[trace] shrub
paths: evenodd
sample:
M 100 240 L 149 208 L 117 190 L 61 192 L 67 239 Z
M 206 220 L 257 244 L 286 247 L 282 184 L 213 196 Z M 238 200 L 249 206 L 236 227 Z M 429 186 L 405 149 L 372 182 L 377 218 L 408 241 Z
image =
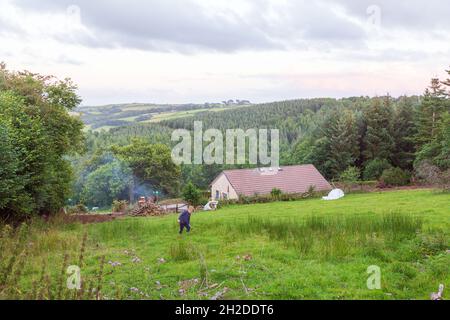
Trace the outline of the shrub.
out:
M 277 188 L 273 188 L 271 191 L 271 195 L 272 197 L 277 199 L 282 195 L 282 191 L 281 190 Z
M 301 200 L 312 197 L 320 196 L 324 194 L 323 192 L 316 192 L 314 186 L 310 186 L 307 192 L 303 193 L 282 193 L 276 198 L 271 195 L 273 194 L 267 195 L 260 195 L 248 196 L 240 195 L 239 199 L 233 200 L 223 200 L 219 201 L 218 209 L 219 208 L 229 205 L 236 204 L 248 204 L 267 203 L 277 201 L 296 201 Z
M 209 197 L 202 195 L 199 200 L 199 205 L 205 205 L 210 201 L 210 197 Z
M 441 174 L 441 172 L 439 168 L 428 161 L 422 161 L 415 169 L 415 174 L 417 179 L 426 183 L 432 184 L 436 184 L 439 182 L 439 178 Z
M 410 181 L 410 176 L 409 172 L 408 172 L 396 167 L 397 168 L 393 168 L 384 170 L 380 180 L 382 183 L 388 186 L 402 186 L 407 185 Z
M 428 161 L 423 161 L 416 167 L 415 172 L 416 178 L 421 181 L 428 184 L 440 187 L 444 190 L 450 190 L 450 168 L 446 171 L 442 172 L 439 168 Z
M 128 201 L 124 200 L 114 200 L 112 206 L 112 211 L 115 212 L 124 212 L 127 210 L 128 206 Z
M 345 171 L 340 174 L 339 179 L 342 182 L 348 184 L 353 184 L 358 182 L 361 174 L 360 169 L 354 166 L 349 166 Z
M 78 205 L 68 207 L 67 209 L 67 213 L 70 214 L 81 214 L 88 213 L 89 211 L 87 207 L 83 204 L 76 204 Z
M 196 188 L 192 182 L 188 182 L 183 191 L 182 196 L 183 194 L 183 199 L 191 205 L 196 206 L 200 205 L 201 198 L 202 196 L 200 190 Z
M 364 174 L 364 179 L 367 180 L 378 180 L 381 176 L 384 170 L 392 168 L 391 164 L 385 159 L 375 159 L 368 162 L 365 167 Z
M 309 197 L 314 195 L 315 193 L 315 189 L 317 188 L 313 185 L 311 185 L 308 187 L 308 191 L 304 194 L 301 196 L 305 197 Z

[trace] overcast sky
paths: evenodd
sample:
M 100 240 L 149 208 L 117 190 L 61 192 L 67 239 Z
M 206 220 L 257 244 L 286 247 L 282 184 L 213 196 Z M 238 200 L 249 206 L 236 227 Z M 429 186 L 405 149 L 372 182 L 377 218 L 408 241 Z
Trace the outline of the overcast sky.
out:
M 220 101 L 227 99 L 246 99 L 259 102 L 308 97 L 334 97 L 390 94 L 396 96 L 404 94 L 421 94 L 432 76 L 443 77 L 450 64 L 450 1 L 432 0 L 320 0 L 316 1 L 286 0 L 95 0 L 0 0 L 0 61 L 5 61 L 10 69 L 19 70 L 25 69 L 62 78 L 70 77 L 77 83 L 84 105 L 132 102 L 178 103 Z

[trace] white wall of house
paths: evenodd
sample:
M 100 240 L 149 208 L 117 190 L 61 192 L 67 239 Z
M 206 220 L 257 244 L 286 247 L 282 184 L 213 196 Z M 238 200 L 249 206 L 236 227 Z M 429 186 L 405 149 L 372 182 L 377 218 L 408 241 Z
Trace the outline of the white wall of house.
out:
M 220 175 L 214 182 L 211 186 L 211 195 L 212 199 L 238 199 L 238 195 L 232 186 L 229 182 L 225 174 L 221 173 Z

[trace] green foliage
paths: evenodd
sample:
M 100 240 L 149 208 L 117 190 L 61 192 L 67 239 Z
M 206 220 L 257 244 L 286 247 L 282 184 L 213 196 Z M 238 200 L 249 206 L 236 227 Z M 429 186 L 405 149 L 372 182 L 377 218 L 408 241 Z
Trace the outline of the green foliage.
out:
M 124 200 L 114 200 L 112 204 L 112 211 L 115 212 L 125 212 L 128 208 L 129 204 L 128 201 Z
M 337 111 L 330 114 L 328 120 L 325 122 L 324 127 L 325 138 L 327 139 L 326 143 L 322 143 L 321 146 L 325 149 L 321 152 L 327 155 L 324 165 L 325 172 L 332 177 L 336 177 L 347 168 L 354 165 L 359 157 L 360 152 L 358 143 L 359 139 L 358 128 L 355 114 L 348 110 L 344 111 L 345 112 Z
M 5 140 L 0 157 L 6 179 L 0 185 L 0 191 L 3 200 L 0 206 L 0 217 L 13 219 L 33 213 L 42 214 L 55 213 L 61 209 L 70 193 L 71 183 L 73 177 L 71 167 L 66 157 L 83 150 L 82 122 L 77 118 L 72 116 L 68 113 L 79 104 L 80 100 L 76 93 L 76 87 L 69 80 L 59 81 L 53 78 L 27 72 L 15 73 L 6 70 L 5 65 L 0 65 L 0 74 L 0 134 Z
M 359 168 L 354 166 L 350 166 L 352 167 L 348 167 L 345 171 L 340 174 L 339 179 L 340 182 L 352 184 L 353 183 L 357 183 L 360 179 L 361 173 Z
M 440 126 L 435 143 L 439 144 L 438 149 L 437 156 L 433 159 L 437 165 L 444 170 L 446 169 L 450 169 L 450 113 L 447 112 L 443 114 L 440 122 Z M 450 108 L 450 99 L 449 101 L 449 110 Z
M 89 156 L 81 161 L 77 160 L 75 164 L 78 172 L 77 193 L 80 194 L 87 175 L 97 168 L 82 165 L 85 159 L 89 163 L 89 157 L 102 159 L 101 153 L 106 154 L 111 145 L 128 146 L 135 136 L 150 143 L 161 143 L 170 147 L 174 143 L 169 139 L 174 129 L 192 129 L 194 120 L 202 121 L 204 128 L 217 128 L 223 131 L 230 128 L 276 128 L 280 129 L 280 165 L 301 164 L 314 164 L 322 174 L 328 178 L 338 178 L 341 173 L 351 166 L 363 169 L 366 159 L 361 155 L 365 150 L 364 140 L 366 136 L 368 123 L 364 117 L 368 115 L 368 111 L 378 100 L 382 105 L 382 110 L 390 110 L 387 114 L 392 117 L 390 127 L 400 125 L 397 131 L 389 129 L 395 141 L 388 160 L 405 169 L 410 169 L 411 151 L 407 137 L 414 128 L 410 128 L 411 122 L 404 120 L 411 118 L 418 103 L 418 97 L 403 97 L 399 99 L 385 98 L 386 103 L 381 102 L 382 98 L 359 97 L 343 99 L 308 99 L 285 101 L 258 105 L 212 113 L 197 113 L 193 116 L 162 121 L 158 123 L 138 124 L 112 129 L 108 132 L 88 132 L 87 138 Z M 181 183 L 191 181 L 201 189 L 207 189 L 210 183 L 219 172 L 225 169 L 255 167 L 249 164 L 241 165 L 215 165 L 181 165 Z M 114 106 L 110 106 L 107 114 L 113 114 Z
M 68 207 L 66 211 L 67 211 L 68 214 L 84 214 L 89 212 L 88 208 L 83 204 L 79 203 L 81 204 L 76 204 L 78 205 Z
M 2 124 L 2 120 L 0 118 L 0 178 L 0 210 L 9 210 L 13 213 L 30 213 L 31 204 L 29 203 L 32 199 L 28 195 L 23 193 L 26 180 L 18 174 L 20 169 L 19 155 L 17 150 L 14 146 L 14 143 L 11 138 L 6 125 Z
M 393 150 L 395 146 L 395 142 L 392 133 L 392 122 L 393 114 L 391 102 L 391 98 L 388 96 L 382 101 L 379 99 L 375 99 L 369 108 L 366 109 L 364 113 L 364 122 L 366 127 L 366 131 L 363 139 L 364 147 L 363 156 L 366 162 L 376 159 L 389 159 L 392 155 Z
M 411 176 L 410 173 L 397 167 L 393 168 L 392 168 L 384 170 L 380 178 L 380 181 L 384 184 L 388 186 L 403 186 L 409 184 Z
M 389 169 L 392 167 L 390 163 L 385 159 L 379 159 L 377 158 L 370 161 L 369 161 L 365 167 L 363 175 L 365 180 L 378 180 L 382 174 L 384 170 Z
M 134 184 L 141 183 L 146 183 L 158 190 L 162 190 L 165 194 L 172 195 L 176 195 L 179 187 L 180 169 L 172 160 L 170 148 L 163 144 L 151 144 L 141 139 L 133 139 L 130 144 L 122 147 L 115 145 L 111 149 L 115 156 L 127 164 L 130 168 L 134 178 L 138 181 L 133 181 Z
M 240 195 L 239 199 L 227 200 L 222 200 L 219 202 L 219 206 L 222 207 L 230 205 L 239 204 L 254 204 L 267 203 L 281 201 L 285 202 L 290 201 L 295 201 L 322 196 L 325 193 L 315 192 L 315 191 L 313 186 L 310 186 L 307 192 L 303 193 L 282 193 L 275 197 L 271 194 L 269 195 L 260 195 L 248 196 Z
M 273 188 L 271 191 L 271 195 L 272 197 L 277 199 L 282 195 L 282 191 L 281 190 L 277 188 Z
M 414 143 L 414 137 L 416 133 L 416 126 L 414 120 L 416 111 L 416 107 L 412 104 L 411 100 L 404 97 L 402 97 L 398 104 L 393 117 L 392 134 L 395 144 L 390 160 L 393 165 L 406 170 L 412 170 L 415 156 L 416 147 Z
M 184 200 L 186 201 L 191 205 L 195 206 L 199 205 L 202 197 L 201 191 L 198 189 L 196 187 L 192 182 L 188 182 L 184 188 L 183 187 L 182 195 Z
M 417 150 L 415 163 L 416 167 L 420 163 L 426 160 L 431 160 L 433 164 L 437 165 L 444 170 L 450 168 L 449 152 L 449 126 L 450 122 L 448 112 L 450 105 L 449 92 L 446 92 L 444 86 L 450 87 L 448 82 L 441 83 L 438 79 L 432 79 L 430 87 L 426 89 L 421 105 L 419 107 L 416 118 L 417 132 L 415 136 L 415 141 L 417 145 Z
M 101 166 L 88 175 L 84 184 L 82 195 L 83 202 L 91 206 L 106 207 L 110 205 L 114 199 L 123 198 L 121 199 L 127 198 L 129 182 L 131 178 L 131 173 L 128 167 L 118 161 L 115 161 Z

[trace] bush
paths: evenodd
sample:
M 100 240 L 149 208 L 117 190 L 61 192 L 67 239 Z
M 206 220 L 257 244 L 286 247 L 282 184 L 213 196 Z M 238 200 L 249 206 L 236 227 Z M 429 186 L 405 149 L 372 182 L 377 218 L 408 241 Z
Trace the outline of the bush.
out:
M 339 179 L 342 182 L 348 184 L 353 184 L 358 182 L 361 174 L 360 169 L 354 166 L 349 166 L 345 171 L 340 174 Z
M 83 204 L 76 204 L 78 205 L 68 207 L 67 209 L 67 213 L 70 214 L 84 214 L 89 212 L 88 208 Z
M 277 188 L 273 188 L 271 191 L 271 195 L 272 197 L 277 199 L 282 195 L 282 191 L 281 190 Z
M 410 180 L 410 173 L 401 169 L 396 167 L 397 168 L 393 168 L 385 170 L 384 170 L 380 180 L 382 183 L 388 186 L 403 186 L 409 184 Z
M 364 179 L 367 180 L 379 180 L 379 179 L 383 173 L 383 171 L 392 168 L 391 164 L 385 159 L 375 159 L 368 162 L 365 167 L 364 174 Z
M 127 210 L 128 206 L 128 201 L 124 200 L 114 200 L 112 206 L 112 211 L 115 212 L 124 212 Z
M 200 190 L 195 187 L 192 182 L 190 182 L 184 187 L 182 195 L 183 195 L 183 199 L 189 204 L 193 206 L 198 206 L 200 203 L 202 196 Z
M 325 193 L 321 192 L 316 192 L 314 186 L 310 186 L 309 190 L 304 193 L 282 193 L 276 198 L 271 195 L 260 195 L 248 196 L 240 195 L 239 199 L 233 200 L 223 200 L 219 201 L 218 208 L 233 204 L 247 204 L 268 203 L 278 201 L 296 201 L 318 196 L 321 196 Z
M 439 168 L 428 161 L 423 161 L 416 167 L 415 171 L 417 179 L 427 184 L 439 187 L 446 191 L 450 191 L 450 168 L 443 172 Z

